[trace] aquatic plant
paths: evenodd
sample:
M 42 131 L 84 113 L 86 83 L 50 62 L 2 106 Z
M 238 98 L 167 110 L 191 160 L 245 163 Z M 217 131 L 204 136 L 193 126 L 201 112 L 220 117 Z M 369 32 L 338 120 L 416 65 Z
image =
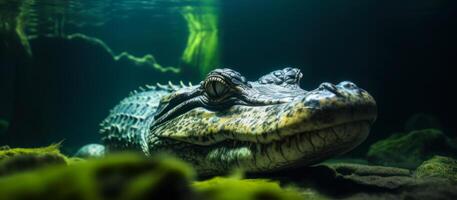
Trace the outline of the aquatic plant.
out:
M 27 18 L 31 9 L 29 8 L 33 5 L 34 1 L 32 0 L 25 0 L 19 2 L 23 2 L 22 3 L 19 8 L 19 12 L 16 18 L 16 23 L 15 30 L 20 40 L 20 41 L 28 55 L 31 56 L 32 54 L 31 48 L 29 43 L 28 40 L 26 33 L 25 34 L 26 22 Z
M 214 1 L 204 0 L 200 0 L 199 4 L 204 5 L 199 7 L 187 6 L 182 9 L 181 13 L 187 23 L 189 34 L 186 46 L 181 58 L 183 62 L 192 67 L 199 69 L 201 77 L 205 75 L 211 70 L 218 65 L 219 60 L 218 15 L 218 9 L 213 6 L 209 6 L 207 5 Z
M 21 1 L 0 1 L 0 7 L 6 7 L 8 12 L 0 12 L 0 44 L 5 46 L 1 48 L 9 49 L 5 53 L 12 55 L 14 55 L 20 52 L 24 52 L 27 57 L 32 55 L 30 46 L 25 30 L 30 12 L 30 8 L 33 4 L 35 0 L 25 0 Z
M 100 47 L 110 54 L 112 56 L 114 61 L 126 61 L 136 66 L 140 66 L 149 67 L 153 68 L 161 72 L 166 72 L 179 73 L 180 69 L 176 67 L 170 66 L 165 67 L 159 64 L 153 55 L 147 54 L 142 57 L 137 57 L 125 51 L 119 54 L 114 53 L 114 52 L 105 42 L 98 38 L 92 37 L 80 33 L 71 34 L 66 36 L 67 39 L 72 40 L 81 40 L 89 42 L 92 44 Z
M 54 6 L 43 6 L 39 8 L 47 10 L 54 15 L 46 17 L 52 21 L 42 22 L 36 10 L 36 2 L 32 0 L 27 0 L 20 3 L 15 3 L 17 9 L 14 16 L 10 16 L 5 20 L 6 17 L 0 16 L 4 20 L 4 24 L 0 24 L 0 31 L 6 31 L 13 30 L 28 55 L 32 56 L 29 40 L 38 38 L 40 36 L 65 38 L 70 39 L 78 38 L 88 40 L 95 44 L 100 46 L 110 53 L 115 61 L 124 60 L 137 66 L 151 67 L 161 72 L 165 72 L 180 73 L 180 67 L 171 66 L 163 66 L 157 62 L 156 58 L 151 54 L 147 54 L 141 57 L 135 56 L 128 52 L 122 52 L 116 55 L 113 51 L 105 42 L 97 38 L 87 36 L 81 33 L 67 34 L 64 29 L 65 24 L 72 24 L 78 27 L 82 27 L 86 25 L 97 26 L 104 25 L 109 18 L 103 13 L 103 4 L 89 5 L 84 4 L 71 7 L 64 5 Z M 179 12 L 186 22 L 188 34 L 186 46 L 180 58 L 184 66 L 181 67 L 192 67 L 198 70 L 201 76 L 203 76 L 219 64 L 219 34 L 218 25 L 219 11 L 217 7 L 217 1 L 209 0 L 198 0 L 194 4 L 182 7 Z M 91 10 L 89 20 L 86 19 L 87 22 L 78 22 L 78 17 L 84 17 L 76 14 L 80 12 L 81 6 L 97 6 L 96 9 Z M 46 29 L 40 28 L 41 23 L 47 23 Z M 69 19 L 67 15 L 72 16 Z

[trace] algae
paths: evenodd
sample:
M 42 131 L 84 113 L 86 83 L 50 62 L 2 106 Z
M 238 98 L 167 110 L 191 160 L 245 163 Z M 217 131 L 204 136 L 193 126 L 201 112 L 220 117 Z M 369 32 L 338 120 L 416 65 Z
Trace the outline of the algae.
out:
M 421 130 L 417 130 L 407 133 L 397 133 L 383 140 L 378 141 L 371 146 L 367 154 L 367 158 L 371 162 L 378 164 L 402 167 L 413 169 L 420 165 L 423 161 L 428 159 L 437 154 L 448 155 L 455 155 L 457 151 L 456 147 L 446 135 L 441 130 L 433 129 L 425 129 Z
M 65 155 L 61 154 L 59 150 L 60 144 L 54 144 L 47 147 L 37 148 L 2 148 L 0 151 L 0 176 L 7 175 L 19 172 L 33 169 L 46 167 L 52 165 L 66 165 L 71 162 Z
M 457 197 L 455 182 L 456 178 L 456 160 L 444 157 L 436 157 L 426 162 L 417 169 L 414 175 L 408 169 L 360 164 L 336 162 L 327 163 L 315 166 L 298 168 L 265 174 L 249 175 L 246 178 L 240 170 L 227 177 L 213 177 L 209 179 L 196 180 L 196 175 L 191 166 L 169 155 L 161 154 L 148 157 L 134 153 L 111 154 L 105 157 L 84 160 L 79 158 L 67 158 L 59 152 L 59 144 L 33 149 L 18 148 L 12 149 L 5 147 L 0 152 L 0 163 L 22 157 L 26 155 L 36 158 L 46 154 L 62 156 L 64 163 L 52 163 L 19 173 L 11 171 L 0 177 L 0 199 L 92 199 L 96 200 L 111 199 L 181 199 L 224 200 L 234 199 L 238 200 L 277 199 L 291 200 L 298 199 L 333 199 L 400 198 L 427 198 L 446 199 Z
M 419 178 L 428 177 L 435 177 L 444 178 L 449 180 L 455 183 L 457 183 L 457 160 L 453 158 L 441 156 L 434 156 L 434 157 L 426 161 L 425 161 L 416 169 L 415 176 Z
M 196 190 L 204 199 L 208 199 L 229 200 L 229 199 L 246 200 L 266 199 L 289 200 L 301 199 L 303 198 L 298 191 L 292 188 L 288 188 L 282 189 L 278 182 L 274 182 L 264 179 L 241 179 L 234 177 L 215 177 L 209 180 L 194 182 L 192 185 Z M 314 197 L 309 193 L 306 195 L 309 197 Z M 314 199 L 322 199 L 316 195 Z
M 103 158 L 95 159 L 90 159 L 84 162 L 73 161 L 72 165 L 55 165 L 21 173 L 11 174 L 0 179 L 0 199 L 80 199 L 158 199 L 166 197 L 166 199 L 206 199 L 210 200 L 243 199 L 249 200 L 260 199 L 282 199 L 286 200 L 301 199 L 305 197 L 312 199 L 324 199 L 323 197 L 311 191 L 304 190 L 300 192 L 293 187 L 282 188 L 278 182 L 261 179 L 244 179 L 233 177 L 217 177 L 207 180 L 195 181 L 195 172 L 190 166 L 167 155 L 155 155 L 149 158 L 134 153 L 124 153 L 122 154 L 113 154 Z M 42 152 L 57 152 L 54 146 L 38 150 Z M 32 151 L 29 149 L 20 149 L 24 151 Z
M 99 199 L 158 199 L 164 197 L 168 199 L 213 199 L 217 200 L 232 199 L 301 199 L 305 197 L 312 199 L 325 199 L 311 190 L 300 190 L 290 187 L 282 188 L 278 182 L 262 179 L 241 179 L 242 175 L 227 177 L 216 177 L 208 180 L 194 181 L 196 176 L 195 171 L 187 164 L 168 155 L 154 155 L 148 158 L 134 153 L 111 154 L 105 157 L 84 160 L 77 158 L 67 158 L 59 152 L 59 143 L 47 147 L 30 149 L 22 148 L 5 149 L 0 152 L 0 163 L 20 160 L 26 157 L 32 159 L 39 160 L 47 165 L 30 165 L 28 170 L 17 170 L 24 163 L 13 162 L 20 165 L 9 164 L 9 168 L 18 171 L 8 170 L 2 170 L 4 176 L 0 178 L 0 199 Z M 59 162 L 54 162 L 50 157 L 60 158 Z
M 17 156 L 28 155 L 34 155 L 38 156 L 48 154 L 53 154 L 61 156 L 65 158 L 66 157 L 62 154 L 61 154 L 59 149 L 61 144 L 57 143 L 58 144 L 53 144 L 49 146 L 45 147 L 35 148 L 8 148 L 0 151 L 0 161 L 1 161 L 7 158 L 12 158 Z
M 103 4 L 87 5 L 88 6 L 100 6 L 93 9 L 89 12 L 91 17 L 83 22 L 79 22 L 76 13 L 80 12 L 80 6 L 85 6 L 82 4 L 74 5 L 63 10 L 58 8 L 65 7 L 64 5 L 56 8 L 51 6 L 42 6 L 41 9 L 45 9 L 50 13 L 55 13 L 51 16 L 42 16 L 44 12 L 39 12 L 36 8 L 36 0 L 26 0 L 15 3 L 16 9 L 13 16 L 0 16 L 6 23 L 0 23 L 0 32 L 7 32 L 17 38 L 21 46 L 26 52 L 28 56 L 32 57 L 33 53 L 30 44 L 30 40 L 38 38 L 42 36 L 49 37 L 59 37 L 69 39 L 79 38 L 90 41 L 106 50 L 112 56 L 114 61 L 123 61 L 136 66 L 145 67 L 149 67 L 162 72 L 180 73 L 182 68 L 173 66 L 162 66 L 152 54 L 147 54 L 143 56 L 135 56 L 128 52 L 124 51 L 117 54 L 104 42 L 98 38 L 90 37 L 80 33 L 66 34 L 64 28 L 66 24 L 70 24 L 75 25 L 80 28 L 87 25 L 94 26 L 103 26 L 109 18 L 105 15 Z M 186 22 L 188 31 L 187 42 L 180 58 L 183 64 L 197 69 L 202 77 L 219 64 L 220 56 L 219 49 L 219 16 L 218 1 L 210 0 L 197 0 L 194 5 L 185 6 L 179 10 L 181 15 Z M 40 21 L 42 17 L 47 18 L 46 22 Z M 71 15 L 72 19 L 66 18 Z
M 188 186 L 190 181 L 194 175 L 192 170 L 186 164 L 171 158 L 158 158 L 146 159 L 142 156 L 130 153 L 107 156 L 108 157 L 101 159 L 95 159 L 66 166 L 53 166 L 23 173 L 11 175 L 0 179 L 0 199 L 115 199 L 142 199 L 157 198 L 163 196 L 167 196 L 173 199 L 186 199 L 192 192 Z

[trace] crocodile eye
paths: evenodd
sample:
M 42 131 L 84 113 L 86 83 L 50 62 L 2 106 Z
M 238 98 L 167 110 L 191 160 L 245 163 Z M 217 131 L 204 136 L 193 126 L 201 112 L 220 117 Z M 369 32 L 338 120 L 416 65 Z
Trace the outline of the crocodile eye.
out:
M 205 90 L 209 97 L 216 99 L 219 99 L 226 96 L 227 95 L 229 91 L 229 87 L 228 85 L 222 78 L 218 77 L 209 77 L 205 83 L 204 88 L 205 86 Z

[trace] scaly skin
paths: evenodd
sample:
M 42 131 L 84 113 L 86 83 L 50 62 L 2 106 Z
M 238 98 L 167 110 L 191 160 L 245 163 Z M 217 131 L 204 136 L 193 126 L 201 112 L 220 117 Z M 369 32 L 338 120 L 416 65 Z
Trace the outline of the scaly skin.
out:
M 302 75 L 297 68 L 284 68 L 270 73 L 253 82 L 246 81 L 238 72 L 228 69 L 217 69 L 209 73 L 206 79 L 196 86 L 176 85 L 153 87 L 132 94 L 115 107 L 101 125 L 102 138 L 106 149 L 99 145 L 87 145 L 80 150 L 78 155 L 83 156 L 102 155 L 102 151 L 139 150 L 148 155 L 158 152 L 165 152 L 173 154 L 193 164 L 200 174 L 215 174 L 227 172 L 235 168 L 241 168 L 249 172 L 266 172 L 291 167 L 313 164 L 349 151 L 357 146 L 367 137 L 371 124 L 375 121 L 377 113 L 375 100 L 365 91 L 350 82 L 342 82 L 337 85 L 322 83 L 316 90 L 306 91 L 300 88 L 299 83 Z

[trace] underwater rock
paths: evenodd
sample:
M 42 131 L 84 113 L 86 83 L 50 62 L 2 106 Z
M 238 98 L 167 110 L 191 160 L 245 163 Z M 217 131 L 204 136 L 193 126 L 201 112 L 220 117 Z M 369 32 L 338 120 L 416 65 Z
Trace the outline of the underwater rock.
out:
M 419 113 L 410 117 L 405 124 L 405 130 L 408 132 L 416 130 L 431 129 L 440 129 L 443 127 L 442 126 L 438 119 L 434 116 L 421 113 Z
M 52 165 L 66 165 L 68 162 L 68 158 L 59 152 L 59 144 L 55 144 L 47 147 L 39 148 L 11 148 L 7 147 L 0 149 L 0 176 L 8 175 L 19 172 L 33 169 L 40 168 Z
M 323 165 L 326 166 L 334 170 L 337 174 L 344 175 L 371 176 L 380 176 L 384 177 L 393 176 L 410 176 L 411 174 L 410 170 L 401 168 L 392 167 L 378 166 L 366 165 L 362 164 L 344 163 L 337 163 L 333 164 L 327 164 Z
M 415 176 L 419 178 L 428 177 L 435 177 L 444 178 L 449 180 L 455 183 L 457 183 L 457 160 L 449 157 L 439 156 L 434 156 L 434 157 L 424 162 L 416 169 Z
M 400 168 L 347 163 L 336 163 L 334 164 L 321 164 L 316 166 L 300 168 L 268 174 L 256 175 L 250 175 L 251 178 L 267 177 L 270 179 L 279 181 L 283 184 L 288 185 L 292 185 L 305 191 L 309 190 L 317 192 L 321 197 L 325 197 L 331 199 L 453 199 L 457 198 L 457 185 L 454 184 L 444 179 L 428 178 L 415 178 L 409 170 Z
M 77 151 L 74 156 L 77 157 L 83 158 L 96 157 L 103 157 L 101 156 L 105 155 L 105 147 L 104 145 L 96 144 L 88 144 L 84 146 Z
M 367 155 L 368 160 L 373 163 L 384 165 L 402 167 L 412 169 L 414 169 L 424 161 L 430 158 L 434 155 L 457 155 L 457 147 L 441 130 L 433 129 L 424 129 L 410 132 L 411 133 L 397 133 L 383 140 L 378 141 L 371 146 Z

